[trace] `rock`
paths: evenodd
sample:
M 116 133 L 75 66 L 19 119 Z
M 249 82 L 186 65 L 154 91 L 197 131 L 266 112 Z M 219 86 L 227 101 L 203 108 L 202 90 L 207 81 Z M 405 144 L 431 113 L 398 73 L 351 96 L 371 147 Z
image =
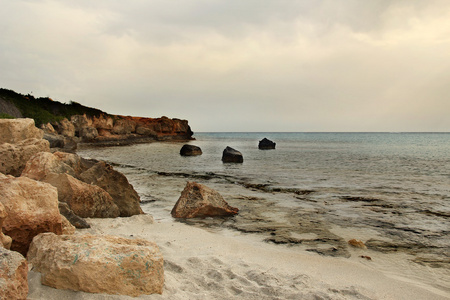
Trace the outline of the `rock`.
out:
M 54 128 L 50 123 L 46 123 L 48 124 L 43 124 L 40 126 L 43 131 L 44 131 L 44 137 L 45 135 L 45 134 L 49 134 L 56 135 L 57 133 L 57 132 Z
M 4 143 L 0 145 L 0 172 L 5 174 L 9 174 L 15 176 L 20 176 L 27 162 L 31 157 L 37 153 L 44 151 L 50 151 L 49 142 L 45 140 L 41 139 L 33 139 L 20 140 L 17 144 Z
M 49 152 L 42 152 L 36 154 L 28 160 L 22 173 L 22 175 L 35 180 L 42 181 L 51 173 L 62 174 L 68 174 L 75 177 L 75 173 L 74 169 L 57 156 Z
M 88 142 L 92 141 L 100 135 L 95 127 L 87 126 L 88 127 L 84 127 L 79 130 L 79 135 L 83 142 Z
M 24 118 L 26 119 L 0 119 L 0 144 L 7 143 L 14 144 L 27 139 L 42 139 L 43 135 L 43 131 L 35 127 L 35 123 L 33 119 Z
M 63 163 L 67 165 L 72 168 L 76 175 L 75 177 L 79 179 L 78 176 L 83 172 L 87 170 L 99 162 L 96 160 L 83 158 L 78 155 L 70 153 L 64 152 L 55 152 L 54 155 L 56 157 Z
M 75 214 L 70 208 L 67 203 L 63 202 L 59 202 L 58 206 L 61 214 L 63 216 L 76 228 L 81 229 L 90 228 L 90 225 L 83 219 Z
M 27 299 L 28 291 L 28 264 L 26 259 L 19 253 L 14 251 L 10 251 L 6 249 L 0 247 L 0 299 Z
M 71 121 L 75 128 L 75 131 L 76 133 L 80 131 L 80 129 L 90 126 L 87 118 L 86 115 L 74 115 L 72 116 L 71 117 Z
M 222 161 L 225 163 L 243 163 L 243 158 L 242 153 L 232 148 L 227 146 L 225 150 L 224 148 L 222 159 Z
M 184 144 L 180 151 L 180 155 L 185 156 L 194 156 L 201 155 L 202 153 L 202 151 L 200 147 L 192 145 Z
M 367 249 L 366 245 L 360 240 L 352 239 L 348 241 L 348 244 L 354 247 L 363 249 Z
M 61 214 L 62 226 L 62 234 L 67 235 L 71 235 L 75 233 L 76 231 L 76 227 L 70 223 L 70 222 L 67 218 L 62 215 Z
M 136 133 L 140 135 L 150 136 L 152 137 L 156 137 L 157 135 L 156 131 L 149 127 L 141 125 L 138 125 L 136 128 Z
M 12 241 L 11 237 L 7 236 L 8 235 L 3 234 L 2 230 L 3 226 L 4 219 L 7 217 L 7 213 L 3 204 L 0 201 L 0 248 L 1 246 L 6 249 L 10 249 Z
M 89 120 L 90 126 L 94 127 L 98 130 L 99 129 L 103 129 L 112 130 L 114 121 L 113 118 L 103 114 L 99 116 L 90 117 L 93 118 Z
M 268 138 L 265 138 L 260 141 L 259 142 L 258 148 L 262 150 L 264 150 L 275 149 L 276 143 L 272 141 L 267 139 Z
M 3 231 L 13 239 L 11 250 L 17 251 L 24 255 L 26 255 L 30 243 L 34 236 L 44 232 L 53 232 L 57 234 L 62 234 L 62 222 L 58 207 L 58 198 L 56 188 L 46 183 L 36 181 L 26 177 L 20 177 L 18 178 L 10 177 L 0 179 L 0 201 L 4 205 L 7 215 L 3 223 Z
M 119 120 L 115 121 L 114 126 L 112 130 L 112 133 L 122 135 L 124 135 L 132 133 L 136 131 L 136 122 L 132 121 L 134 120 L 122 119 L 117 119 Z
M 55 129 L 58 133 L 59 134 L 68 137 L 74 137 L 75 135 L 75 126 L 69 120 L 65 118 L 57 123 L 53 124 L 55 128 Z
M 50 148 L 63 148 L 65 144 L 65 137 L 61 135 L 56 134 L 44 133 L 44 134 L 43 138 L 49 142 Z
M 101 188 L 97 186 L 88 184 L 77 179 L 67 174 L 59 174 L 51 173 L 42 181 L 49 183 L 58 189 L 58 201 L 67 203 L 72 211 L 77 215 L 83 218 L 114 218 L 119 216 L 119 209 L 109 194 Z
M 216 217 L 231 216 L 237 214 L 239 210 L 236 208 L 229 206 L 228 204 L 218 192 L 204 185 L 193 182 L 188 182 L 181 195 L 171 212 L 173 218 L 177 218 Z
M 122 173 L 116 171 L 108 164 L 104 162 L 99 162 L 81 174 L 78 178 L 87 183 L 99 186 L 107 192 L 108 192 L 118 207 L 120 212 L 120 217 L 127 217 L 139 214 L 144 214 L 140 206 L 140 199 L 137 193 L 127 179 Z
M 115 236 L 101 235 L 66 235 L 58 236 L 50 233 L 46 233 L 35 237 L 28 253 L 28 258 L 38 272 L 42 272 L 41 283 L 59 289 L 67 289 L 92 293 L 102 293 L 127 295 L 136 297 L 143 294 L 162 293 L 164 282 L 163 257 L 159 249 L 155 243 L 142 239 L 127 239 Z

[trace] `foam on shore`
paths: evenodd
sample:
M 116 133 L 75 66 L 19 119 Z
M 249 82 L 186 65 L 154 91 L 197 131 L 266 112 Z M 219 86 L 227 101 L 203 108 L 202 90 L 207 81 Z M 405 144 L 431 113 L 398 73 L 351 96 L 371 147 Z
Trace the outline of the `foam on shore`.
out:
M 165 287 L 162 295 L 144 295 L 136 299 L 297 299 L 450 299 L 449 295 L 429 287 L 419 287 L 416 283 L 405 281 L 401 278 L 393 278 L 364 264 L 349 259 L 325 257 L 310 253 L 301 252 L 297 249 L 264 243 L 250 236 L 235 232 L 215 233 L 176 222 L 161 222 L 153 223 L 150 215 L 141 215 L 128 218 L 104 219 L 88 219 L 93 228 L 86 230 L 79 230 L 78 233 L 88 232 L 98 234 L 110 234 L 133 238 L 138 237 L 157 242 L 163 253 L 165 261 Z M 58 290 L 40 285 L 40 274 L 30 271 L 29 276 L 30 289 L 29 299 L 135 299 L 131 297 Z

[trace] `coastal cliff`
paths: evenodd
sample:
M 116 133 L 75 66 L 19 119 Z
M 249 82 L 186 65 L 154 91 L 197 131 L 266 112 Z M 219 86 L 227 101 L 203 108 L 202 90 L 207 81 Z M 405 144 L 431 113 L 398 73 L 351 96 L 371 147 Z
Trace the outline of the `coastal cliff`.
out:
M 65 104 L 48 98 L 36 98 L 31 95 L 23 95 L 7 89 L 0 88 L 0 118 L 32 118 L 38 127 L 42 128 L 46 134 L 44 138 L 50 141 L 52 148 L 54 145 L 64 148 L 69 144 L 84 143 L 91 143 L 101 145 L 118 145 L 153 141 L 176 140 L 191 140 L 193 133 L 187 120 L 173 119 L 164 116 L 159 118 L 134 117 L 109 114 L 98 109 L 84 106 L 75 102 Z

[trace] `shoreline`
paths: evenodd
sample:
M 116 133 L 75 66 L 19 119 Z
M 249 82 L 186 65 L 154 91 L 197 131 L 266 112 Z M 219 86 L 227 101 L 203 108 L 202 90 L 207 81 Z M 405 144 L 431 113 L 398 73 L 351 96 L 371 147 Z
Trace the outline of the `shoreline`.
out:
M 325 257 L 296 250 L 291 247 L 268 244 L 246 235 L 229 232 L 225 234 L 216 233 L 177 222 L 156 222 L 152 224 L 148 214 L 126 218 L 108 219 L 88 219 L 92 227 L 76 233 L 85 232 L 100 234 L 111 234 L 131 238 L 143 238 L 156 242 L 162 251 L 165 262 L 165 287 L 162 295 L 142 295 L 136 299 L 225 299 L 236 298 L 247 299 L 317 299 L 314 297 L 328 297 L 332 299 L 448 299 L 448 294 L 428 286 L 417 286 L 421 284 L 404 278 L 396 278 L 373 268 L 370 264 L 364 264 L 358 261 L 341 258 Z M 39 279 L 40 275 L 31 271 L 29 278 L 30 286 L 29 299 L 40 299 L 44 296 L 48 299 L 72 299 L 76 296 L 80 299 L 134 299 L 127 296 L 96 294 L 59 290 L 40 285 Z

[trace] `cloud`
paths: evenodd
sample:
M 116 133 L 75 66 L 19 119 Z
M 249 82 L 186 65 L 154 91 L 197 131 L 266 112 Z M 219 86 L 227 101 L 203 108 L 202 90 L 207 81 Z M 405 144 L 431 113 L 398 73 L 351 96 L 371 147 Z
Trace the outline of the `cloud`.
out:
M 441 112 L 450 107 L 448 103 L 450 68 L 450 4 L 446 1 L 386 1 L 329 0 L 313 1 L 215 1 L 198 0 L 125 2 L 116 0 L 78 1 L 1 1 L 0 27 L 2 31 L 0 62 L 3 70 L 0 79 L 5 86 L 26 93 L 32 90 L 36 96 L 50 96 L 61 101 L 74 100 L 112 113 L 151 116 L 165 115 L 189 119 L 194 131 L 401 131 L 421 131 L 448 130 L 450 123 Z

